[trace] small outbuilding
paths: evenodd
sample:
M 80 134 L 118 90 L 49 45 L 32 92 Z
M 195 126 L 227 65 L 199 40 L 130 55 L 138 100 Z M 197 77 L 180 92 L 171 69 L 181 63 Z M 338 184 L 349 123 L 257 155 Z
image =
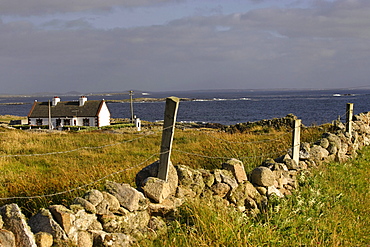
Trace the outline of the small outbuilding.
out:
M 110 125 L 110 112 L 105 101 L 103 100 L 87 100 L 87 97 L 81 96 L 78 101 L 63 101 L 58 97 L 54 97 L 50 102 L 39 102 L 35 101 L 28 115 L 28 124 L 36 126 L 45 125 L 49 125 L 49 121 L 52 128 L 57 128 L 65 126 L 85 126 L 100 127 Z

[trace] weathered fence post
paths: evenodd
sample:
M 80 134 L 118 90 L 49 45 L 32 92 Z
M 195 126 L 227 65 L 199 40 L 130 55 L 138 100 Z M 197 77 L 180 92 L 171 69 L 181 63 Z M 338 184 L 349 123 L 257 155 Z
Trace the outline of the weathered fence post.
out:
M 347 103 L 346 108 L 346 132 L 349 133 L 349 134 L 351 138 L 352 132 L 352 127 L 353 111 L 353 103 Z
M 179 102 L 179 98 L 175 97 L 168 97 L 166 100 L 166 104 L 164 118 L 164 122 L 162 136 L 161 151 L 160 157 L 158 174 L 158 178 L 163 179 L 161 180 L 167 181 L 168 175 L 169 164 L 170 160 L 172 145 L 177 113 Z
M 300 119 L 296 119 L 293 123 L 293 127 L 292 146 L 292 158 L 296 163 L 298 166 L 299 162 L 300 142 L 300 135 L 301 125 L 301 121 Z

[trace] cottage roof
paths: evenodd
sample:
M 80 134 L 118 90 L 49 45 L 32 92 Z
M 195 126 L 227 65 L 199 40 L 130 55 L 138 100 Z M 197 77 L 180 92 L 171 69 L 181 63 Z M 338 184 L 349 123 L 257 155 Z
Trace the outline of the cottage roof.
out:
M 79 106 L 79 101 L 63 101 L 59 102 L 54 106 L 50 106 L 51 111 L 51 115 L 53 118 L 58 117 L 71 117 L 75 116 L 82 117 L 93 117 L 98 116 L 100 110 L 104 103 L 104 100 L 87 100 L 83 106 Z M 29 113 L 28 117 L 35 118 L 48 118 L 49 114 L 49 102 L 34 102 L 33 106 Z

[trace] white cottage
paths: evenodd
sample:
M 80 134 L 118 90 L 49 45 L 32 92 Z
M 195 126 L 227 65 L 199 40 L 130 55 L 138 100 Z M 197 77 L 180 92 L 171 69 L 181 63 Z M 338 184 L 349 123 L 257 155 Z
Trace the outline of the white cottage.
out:
M 49 125 L 49 118 L 51 121 L 52 127 L 57 128 L 63 126 L 87 126 L 100 127 L 110 125 L 110 112 L 104 100 L 87 100 L 87 97 L 81 96 L 78 101 L 61 101 L 59 97 L 54 97 L 51 102 L 39 102 L 35 101 L 28 115 L 28 121 L 29 125 Z

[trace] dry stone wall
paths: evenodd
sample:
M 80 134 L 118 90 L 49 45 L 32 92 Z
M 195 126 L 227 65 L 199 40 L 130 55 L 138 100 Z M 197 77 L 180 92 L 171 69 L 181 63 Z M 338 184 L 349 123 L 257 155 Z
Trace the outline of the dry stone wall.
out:
M 246 174 L 243 163 L 235 159 L 231 159 L 221 164 L 220 169 L 210 170 L 201 169 L 197 170 L 181 165 L 175 166 L 170 164 L 169 174 L 167 183 L 157 178 L 159 162 L 155 162 L 141 170 L 136 177 L 136 188 L 124 183 L 106 181 L 106 191 L 91 190 L 86 192 L 84 196 L 76 198 L 68 208 L 61 205 L 53 205 L 48 208 L 44 208 L 29 219 L 25 218 L 17 204 L 8 204 L 0 208 L 0 246 L 9 247 L 21 246 L 26 247 L 43 247 L 72 245 L 88 247 L 93 246 L 130 246 L 143 238 L 155 239 L 162 234 L 166 233 L 166 220 L 169 220 L 178 207 L 186 201 L 199 197 L 203 197 L 232 206 L 245 213 L 253 215 L 264 211 L 269 199 L 273 196 L 283 197 L 292 193 L 297 187 L 297 176 L 299 172 L 321 164 L 325 162 L 336 161 L 343 162 L 356 155 L 356 151 L 366 145 L 370 145 L 370 113 L 362 113 L 354 117 L 353 128 L 351 135 L 345 132 L 345 125 L 336 121 L 334 133 L 326 133 L 312 145 L 305 143 L 301 143 L 300 150 L 300 157 L 298 165 L 292 158 L 290 153 L 274 159 L 270 158 L 265 160 L 260 166 L 255 168 L 250 174 Z

